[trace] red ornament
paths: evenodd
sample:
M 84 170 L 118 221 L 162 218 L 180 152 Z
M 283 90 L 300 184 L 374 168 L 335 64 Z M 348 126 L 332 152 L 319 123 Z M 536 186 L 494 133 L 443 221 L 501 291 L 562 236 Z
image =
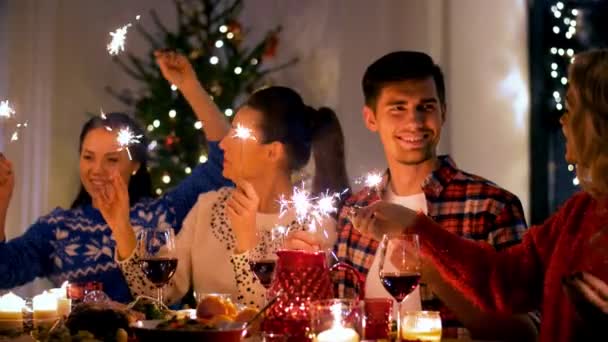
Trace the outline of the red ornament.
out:
M 272 58 L 276 56 L 279 40 L 277 35 L 276 34 L 272 34 L 267 40 L 266 42 L 264 51 L 263 56 L 265 58 Z
M 238 21 L 232 20 L 227 23 L 228 31 L 233 33 L 235 36 L 236 37 L 240 36 L 242 32 L 242 26 Z
M 168 135 L 165 140 L 165 146 L 168 148 L 172 148 L 174 144 L 179 143 L 179 141 L 180 139 L 173 134 L 169 135 Z

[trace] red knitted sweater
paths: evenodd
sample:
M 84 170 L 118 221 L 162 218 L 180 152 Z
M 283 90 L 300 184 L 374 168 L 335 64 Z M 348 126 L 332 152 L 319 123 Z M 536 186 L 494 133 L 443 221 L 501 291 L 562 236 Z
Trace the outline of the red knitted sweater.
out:
M 608 253 L 608 245 L 590 248 L 591 237 L 603 228 L 608 227 L 608 215 L 603 214 L 599 202 L 586 193 L 579 193 L 567 201 L 557 212 L 541 225 L 532 227 L 524 237 L 521 243 L 500 252 L 485 243 L 466 240 L 453 235 L 425 217 L 419 216 L 414 224 L 420 236 L 423 253 L 431 259 L 450 284 L 460 290 L 471 300 L 484 309 L 506 313 L 524 313 L 540 308 L 542 313 L 540 342 L 550 342 L 579 340 L 586 332 L 562 286 L 561 278 L 578 271 L 589 271 L 608 283 L 608 259 L 601 253 Z M 603 241 L 608 241 L 608 233 L 603 235 Z

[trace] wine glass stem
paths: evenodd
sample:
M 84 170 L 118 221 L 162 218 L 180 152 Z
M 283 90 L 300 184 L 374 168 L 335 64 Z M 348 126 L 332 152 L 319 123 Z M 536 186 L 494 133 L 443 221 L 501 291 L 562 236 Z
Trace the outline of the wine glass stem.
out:
M 164 300 L 163 295 L 163 286 L 158 286 L 157 289 L 157 299 L 160 303 L 164 303 L 163 300 Z
M 401 328 L 401 309 L 402 301 L 398 301 L 397 306 L 397 331 L 396 342 L 400 342 L 402 341 Z

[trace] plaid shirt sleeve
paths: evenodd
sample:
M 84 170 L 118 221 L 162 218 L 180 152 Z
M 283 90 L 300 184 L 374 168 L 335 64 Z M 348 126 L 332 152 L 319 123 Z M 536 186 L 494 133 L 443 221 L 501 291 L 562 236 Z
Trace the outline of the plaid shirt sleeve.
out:
M 337 233 L 338 237 L 334 249 L 335 253 L 339 260 L 351 266 L 357 271 L 366 276 L 368 270 L 367 267 L 373 260 L 378 244 L 379 243 L 370 237 L 363 235 L 354 228 L 350 219 L 354 205 L 364 206 L 370 204 L 365 195 L 361 193 L 350 197 L 341 209 L 338 221 Z M 340 298 L 351 298 L 356 296 L 357 280 L 351 275 L 343 271 L 338 271 L 334 279 L 336 284 L 336 292 Z
M 523 235 L 528 228 L 525 219 L 523 208 L 519 199 L 514 195 L 507 193 L 503 202 L 502 203 L 502 208 L 496 215 L 492 230 L 488 234 L 487 242 L 493 246 L 496 250 L 501 250 L 521 242 Z

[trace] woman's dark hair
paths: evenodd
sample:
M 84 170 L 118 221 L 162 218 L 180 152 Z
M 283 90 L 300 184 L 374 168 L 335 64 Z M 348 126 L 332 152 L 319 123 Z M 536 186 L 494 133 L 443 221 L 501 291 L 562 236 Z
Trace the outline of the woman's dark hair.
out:
M 331 193 L 343 191 L 349 187 L 345 164 L 344 139 L 340 123 L 334 111 L 325 107 L 316 110 L 306 105 L 298 93 L 287 87 L 272 86 L 258 91 L 252 94 L 245 105 L 264 113 L 260 129 L 263 135 L 262 143 L 281 142 L 286 147 L 288 159 L 288 166 L 291 171 L 296 171 L 304 167 L 310 158 L 312 152 L 314 156 L 315 168 L 315 173 L 312 183 L 312 192 L 316 194 L 327 191 Z
M 140 142 L 129 146 L 129 150 L 132 160 L 140 163 L 140 167 L 130 179 L 128 187 L 129 196 L 131 205 L 146 197 L 154 197 L 152 189 L 151 177 L 147 169 L 147 142 L 145 138 L 144 132 L 141 128 L 132 118 L 125 114 L 121 113 L 107 113 L 104 118 L 96 116 L 88 120 L 84 125 L 80 134 L 79 143 L 79 152 L 81 151 L 83 142 L 86 136 L 92 129 L 101 128 L 105 129 L 109 128 L 116 132 L 123 128 L 129 128 L 136 136 L 141 135 Z M 71 206 L 72 209 L 80 206 L 91 204 L 92 200 L 90 195 L 81 183 L 79 192 Z

